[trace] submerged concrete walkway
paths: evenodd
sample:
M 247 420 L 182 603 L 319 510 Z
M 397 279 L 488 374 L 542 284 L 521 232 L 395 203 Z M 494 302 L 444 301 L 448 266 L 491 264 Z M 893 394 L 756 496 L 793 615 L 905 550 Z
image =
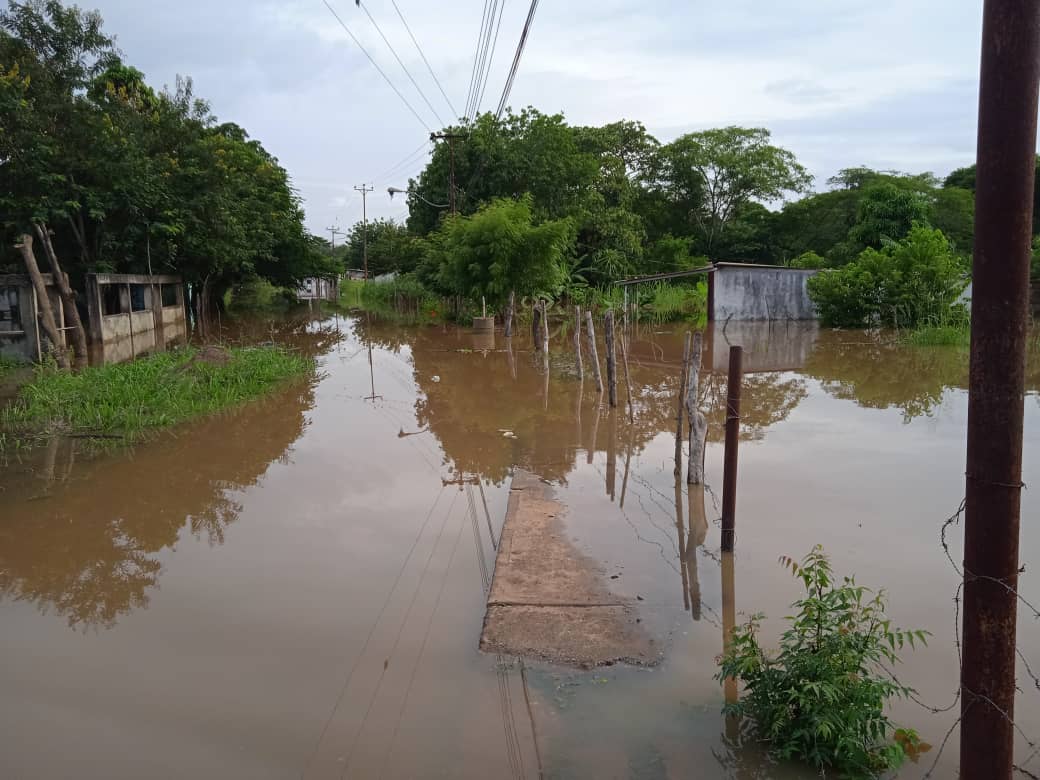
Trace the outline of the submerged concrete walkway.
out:
M 481 641 L 482 651 L 533 656 L 552 662 L 588 667 L 623 662 L 649 666 L 658 660 L 654 645 L 638 621 L 632 602 L 612 594 L 606 584 L 604 572 L 593 560 L 579 552 L 566 537 L 562 520 L 566 507 L 555 498 L 552 488 L 534 474 L 519 470 L 514 474 Z

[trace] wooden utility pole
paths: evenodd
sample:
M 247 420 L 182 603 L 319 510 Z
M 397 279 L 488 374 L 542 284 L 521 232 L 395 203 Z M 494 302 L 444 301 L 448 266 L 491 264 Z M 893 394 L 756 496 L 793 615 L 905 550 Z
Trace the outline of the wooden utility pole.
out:
M 331 233 L 331 252 L 334 257 L 336 245 L 335 241 L 337 235 L 341 235 L 345 236 L 347 234 L 344 232 L 339 230 L 338 227 L 330 227 L 325 230 Z
M 1035 0 L 985 0 L 983 18 L 977 154 L 975 227 L 966 473 L 962 635 L 960 777 L 964 780 L 1011 780 L 1014 770 L 1016 645 L 1024 407 L 1025 360 L 1028 334 L 1028 303 L 1040 61 L 1040 4 Z
M 364 280 L 367 281 L 369 277 L 368 270 L 367 245 L 367 194 L 373 191 L 375 187 L 367 187 L 363 184 L 353 188 L 362 194 L 363 204 L 363 249 L 364 271 Z
M 450 214 L 457 214 L 456 203 L 456 187 L 455 166 L 454 141 L 464 139 L 467 135 L 454 133 L 431 133 L 430 138 L 431 141 L 444 140 L 448 141 L 450 160 L 449 199 Z

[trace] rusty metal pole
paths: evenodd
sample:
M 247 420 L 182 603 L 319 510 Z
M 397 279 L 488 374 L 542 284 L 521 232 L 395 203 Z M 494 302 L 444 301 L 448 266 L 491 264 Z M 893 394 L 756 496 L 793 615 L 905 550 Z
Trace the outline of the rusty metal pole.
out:
M 1013 774 L 1016 622 L 1024 401 L 1024 377 L 1028 322 L 1028 296 L 1040 66 L 1040 4 L 1035 0 L 985 0 L 983 21 L 978 138 L 965 509 L 963 642 L 960 771 L 961 780 L 1009 780 Z
M 737 488 L 737 476 L 742 376 L 742 346 L 730 346 L 726 420 L 725 427 L 724 473 L 721 524 L 722 528 L 721 541 L 722 552 L 733 552 L 735 542 L 735 512 Z

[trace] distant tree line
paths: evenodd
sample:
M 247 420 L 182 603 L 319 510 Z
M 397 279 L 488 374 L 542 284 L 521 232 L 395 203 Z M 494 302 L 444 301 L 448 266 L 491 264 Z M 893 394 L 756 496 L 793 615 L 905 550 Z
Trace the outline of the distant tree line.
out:
M 426 286 L 446 294 L 471 295 L 476 291 L 501 299 L 506 256 L 519 263 L 526 251 L 516 237 L 548 225 L 554 241 L 523 261 L 526 292 L 566 296 L 587 288 L 604 287 L 624 277 L 692 268 L 713 261 L 840 269 L 864 260 L 887 273 L 902 273 L 919 260 L 913 248 L 932 253 L 924 262 L 943 277 L 926 294 L 946 304 L 959 293 L 974 243 L 974 166 L 954 171 L 944 181 L 929 173 L 915 174 L 858 167 L 841 170 L 821 191 L 813 191 L 813 180 L 793 153 L 774 144 L 767 129 L 730 127 L 693 132 L 663 144 L 636 121 L 620 121 L 600 127 L 570 126 L 560 114 L 548 115 L 531 108 L 496 119 L 491 113 L 448 130 L 466 137 L 455 144 L 457 218 L 438 205 L 449 201 L 450 155 L 447 143 L 438 143 L 426 168 L 410 183 L 409 216 L 404 224 L 385 221 L 369 226 L 369 266 L 382 271 L 414 272 Z M 916 301 L 897 312 L 890 296 L 869 311 L 834 317 L 831 324 L 870 324 L 879 320 L 907 322 L 936 313 Z M 846 296 L 880 296 L 887 280 L 858 275 L 858 287 Z M 359 225 L 352 232 L 345 250 L 349 266 L 360 268 L 361 236 Z M 852 302 L 833 298 L 833 287 L 829 310 L 836 312 Z M 910 242 L 910 249 L 899 254 L 894 249 L 899 242 Z M 544 260 L 552 267 L 533 268 L 530 263 Z M 919 279 L 907 285 L 916 292 Z
M 88 272 L 176 273 L 191 283 L 201 312 L 219 305 L 225 291 L 243 279 L 258 275 L 278 285 L 293 286 L 301 277 L 337 273 L 324 241 L 305 231 L 301 203 L 284 168 L 262 145 L 234 123 L 218 123 L 206 102 L 195 97 L 190 79 L 179 79 L 173 89 L 153 90 L 140 71 L 123 62 L 99 15 L 52 0 L 11 1 L 0 13 L 0 270 L 17 271 L 33 260 L 45 270 L 60 267 L 79 285 Z M 51 254 L 42 236 L 50 236 Z

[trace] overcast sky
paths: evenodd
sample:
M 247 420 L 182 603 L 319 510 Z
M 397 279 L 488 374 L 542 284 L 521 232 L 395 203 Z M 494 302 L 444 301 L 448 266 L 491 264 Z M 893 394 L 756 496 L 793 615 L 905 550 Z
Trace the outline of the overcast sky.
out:
M 813 172 L 820 190 L 836 169 L 858 165 L 942 174 L 973 161 L 982 2 L 973 0 L 666 0 L 651 3 L 614 0 L 541 0 L 509 103 L 516 108 L 531 105 L 545 112 L 563 111 L 572 124 L 602 124 L 620 119 L 641 120 L 661 142 L 691 130 L 731 124 L 765 126 Z M 237 122 L 281 160 L 304 199 L 310 229 L 323 235 L 331 224 L 345 229 L 361 218 L 361 200 L 352 187 L 365 181 L 377 188 L 369 197 L 369 216 L 405 217 L 402 199 L 389 200 L 387 186 L 404 186 L 426 163 L 419 149 L 430 133 L 391 89 L 320 0 L 78 0 L 85 7 L 98 7 L 128 62 L 142 70 L 152 85 L 172 84 L 178 74 L 193 77 L 197 95 L 208 99 L 219 120 Z M 484 3 L 479 0 L 396 0 L 456 110 L 464 110 Z M 327 0 L 431 129 L 441 126 L 354 0 Z M 453 115 L 418 55 L 389 0 L 369 0 L 364 3 L 443 120 Z M 528 8 L 525 0 L 507 2 L 482 108 L 495 110 Z

